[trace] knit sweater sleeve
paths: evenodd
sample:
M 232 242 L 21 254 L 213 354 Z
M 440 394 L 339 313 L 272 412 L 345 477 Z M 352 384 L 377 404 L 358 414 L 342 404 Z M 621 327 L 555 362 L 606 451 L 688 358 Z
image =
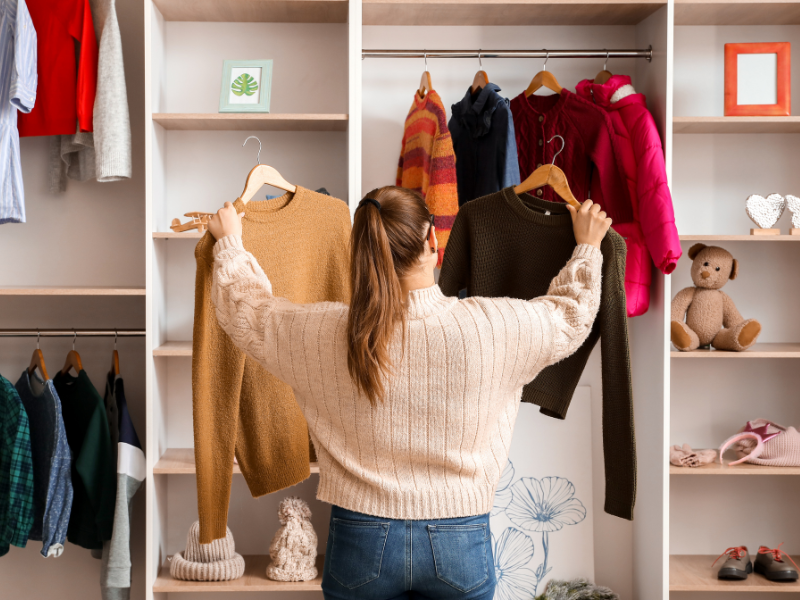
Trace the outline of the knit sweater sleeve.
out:
M 542 327 L 543 348 L 541 352 L 530 352 L 528 362 L 523 370 L 521 384 L 529 382 L 541 370 L 573 354 L 586 340 L 592 329 L 601 301 L 601 273 L 604 257 L 599 249 L 591 245 L 581 244 L 576 247 L 570 259 L 550 284 L 546 295 L 527 301 L 538 317 L 533 323 Z
M 342 303 L 322 302 L 311 304 L 296 304 L 272 294 L 272 285 L 254 256 L 243 247 L 241 237 L 231 235 L 220 239 L 215 243 L 212 289 L 212 299 L 220 326 L 230 337 L 236 346 L 259 363 L 270 373 L 296 390 L 307 388 L 308 383 L 303 377 L 306 363 L 320 360 L 317 349 L 319 338 L 329 339 L 334 336 L 342 313 L 347 308 Z M 325 318 L 335 312 L 335 318 Z

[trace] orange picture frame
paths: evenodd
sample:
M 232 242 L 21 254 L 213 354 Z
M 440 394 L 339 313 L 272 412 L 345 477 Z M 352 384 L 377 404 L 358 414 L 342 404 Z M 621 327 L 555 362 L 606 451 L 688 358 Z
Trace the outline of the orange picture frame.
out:
M 724 44 L 725 64 L 724 116 L 789 116 L 791 112 L 790 59 L 790 42 L 772 42 L 768 43 L 734 43 Z M 738 104 L 738 58 L 739 54 L 777 54 L 777 104 Z

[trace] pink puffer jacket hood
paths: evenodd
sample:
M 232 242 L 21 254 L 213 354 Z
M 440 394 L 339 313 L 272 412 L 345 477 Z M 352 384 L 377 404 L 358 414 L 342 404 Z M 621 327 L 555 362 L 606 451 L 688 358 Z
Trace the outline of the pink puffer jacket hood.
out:
M 618 139 L 618 147 L 631 198 L 634 221 L 630 223 L 614 223 L 613 228 L 626 239 L 628 250 L 626 265 L 626 288 L 628 316 L 637 316 L 645 313 L 649 306 L 649 289 L 651 281 L 651 260 L 665 274 L 670 274 L 674 269 L 682 253 L 675 223 L 673 204 L 667 181 L 662 143 L 654 120 L 647 107 L 644 95 L 635 92 L 629 76 L 615 74 L 604 85 L 595 85 L 592 80 L 581 81 L 576 88 L 577 94 L 601 107 L 608 112 Z

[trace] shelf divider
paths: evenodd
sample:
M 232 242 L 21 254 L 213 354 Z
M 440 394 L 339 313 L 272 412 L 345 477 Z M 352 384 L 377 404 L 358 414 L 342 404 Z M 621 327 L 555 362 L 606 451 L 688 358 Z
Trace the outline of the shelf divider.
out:
M 19 288 L 5 287 L 0 287 L 0 296 L 145 296 L 146 292 L 146 288 L 125 288 L 103 287 L 50 287 L 40 286 L 38 287 Z
M 348 2 L 344 0 L 217 0 L 153 0 L 166 21 L 236 22 L 314 23 L 346 23 Z
M 196 466 L 194 452 L 194 448 L 168 448 L 153 467 L 153 474 L 158 475 L 191 475 L 196 474 Z M 311 473 L 319 473 L 319 467 L 318 463 L 311 463 Z M 233 474 L 242 474 L 238 464 L 234 463 L 233 468 Z
M 713 555 L 670 555 L 669 566 L 669 592 L 686 592 L 690 591 L 703 592 L 741 592 L 748 593 L 761 592 L 800 592 L 800 582 L 771 582 L 762 576 L 755 573 L 750 574 L 746 580 L 738 581 L 720 580 L 716 577 L 720 562 L 714 567 L 710 566 L 717 557 Z
M 675 26 L 696 25 L 791 25 L 800 24 L 800 4 L 792 1 L 758 0 L 675 0 Z
M 347 131 L 348 115 L 340 113 L 322 114 L 212 113 L 153 113 L 152 120 L 167 130 L 194 131 L 315 131 L 319 132 L 332 131 Z
M 765 358 L 800 358 L 800 343 L 756 343 L 746 351 L 742 352 L 711 350 L 696 350 L 687 352 L 675 351 L 670 352 L 671 357 L 677 359 L 742 359 Z
M 158 357 L 192 357 L 192 340 L 189 341 L 168 341 L 161 345 L 153 349 L 153 356 Z
M 710 116 L 692 117 L 682 116 L 673 118 L 673 133 L 678 134 L 738 134 L 761 133 L 769 134 L 792 133 L 800 133 L 800 116 L 768 117 L 736 117 Z

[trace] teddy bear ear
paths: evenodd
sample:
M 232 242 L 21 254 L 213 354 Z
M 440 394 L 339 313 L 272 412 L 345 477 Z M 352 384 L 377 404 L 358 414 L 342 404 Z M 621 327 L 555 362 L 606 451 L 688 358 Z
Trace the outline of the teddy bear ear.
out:
M 688 255 L 690 259 L 694 260 L 698 253 L 707 247 L 706 245 L 701 243 L 697 243 L 692 246 L 688 251 Z
M 734 280 L 737 278 L 738 274 L 738 267 L 739 267 L 737 259 L 733 259 L 732 264 L 732 268 L 731 273 L 729 278 L 730 280 Z

